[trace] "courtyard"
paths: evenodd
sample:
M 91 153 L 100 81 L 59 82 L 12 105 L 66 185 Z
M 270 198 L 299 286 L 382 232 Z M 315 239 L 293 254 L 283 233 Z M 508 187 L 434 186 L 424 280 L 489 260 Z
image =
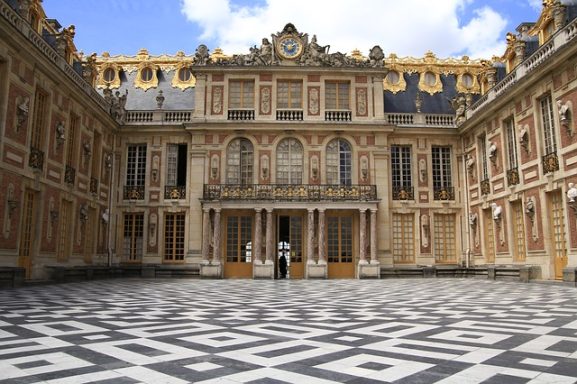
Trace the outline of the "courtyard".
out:
M 124 384 L 135 383 L 173 384 L 197 382 L 206 383 L 484 383 L 577 383 L 577 290 L 569 286 L 513 283 L 470 279 L 314 280 L 279 280 L 275 281 L 174 279 L 165 280 L 124 279 L 21 288 L 0 291 L 0 383 Z

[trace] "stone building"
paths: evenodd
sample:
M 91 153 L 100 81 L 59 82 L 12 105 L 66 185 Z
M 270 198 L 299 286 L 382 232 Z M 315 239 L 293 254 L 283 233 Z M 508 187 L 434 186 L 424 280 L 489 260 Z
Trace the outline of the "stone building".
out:
M 350 55 L 332 51 L 316 39 L 323 31 L 301 31 L 290 22 L 244 53 L 229 55 L 201 44 L 193 54 L 152 56 L 144 48 L 133 56 L 81 56 L 73 45 L 74 27 L 64 28 L 44 15 L 40 1 L 2 0 L 0 4 L 0 109 L 2 116 L 0 175 L 0 215 L 3 219 L 3 236 L 0 240 L 0 266 L 25 268 L 28 279 L 42 278 L 55 269 L 135 271 L 147 276 L 165 271 L 194 271 L 207 278 L 276 278 L 281 254 L 288 260 L 289 278 L 376 278 L 391 274 L 438 273 L 458 274 L 489 273 L 498 267 L 510 270 L 530 269 L 535 277 L 571 280 L 577 263 L 577 225 L 572 208 L 577 209 L 571 183 L 575 174 L 577 146 L 573 144 L 576 64 L 575 43 L 577 7 L 547 0 L 538 22 L 521 24 L 516 34 L 507 35 L 507 52 L 490 60 L 440 59 L 430 52 L 421 58 L 386 56 L 377 44 L 366 57 L 354 49 Z

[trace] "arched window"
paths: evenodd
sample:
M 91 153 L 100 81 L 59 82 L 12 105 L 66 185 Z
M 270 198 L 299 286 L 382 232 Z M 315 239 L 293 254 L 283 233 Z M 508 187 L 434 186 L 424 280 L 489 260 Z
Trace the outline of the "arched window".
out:
M 327 184 L 338 185 L 352 185 L 352 156 L 350 143 L 343 139 L 334 139 L 327 145 L 326 154 L 326 164 Z
M 302 184 L 303 166 L 303 146 L 296 138 L 286 138 L 281 141 L 277 147 L 276 168 L 276 184 Z
M 253 183 L 253 145 L 249 140 L 241 138 L 232 140 L 227 149 L 227 167 L 226 172 L 228 184 L 241 184 L 245 185 Z

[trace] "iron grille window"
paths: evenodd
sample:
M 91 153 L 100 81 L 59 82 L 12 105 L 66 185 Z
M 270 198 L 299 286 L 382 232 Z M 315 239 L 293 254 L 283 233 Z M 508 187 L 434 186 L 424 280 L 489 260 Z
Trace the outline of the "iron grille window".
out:
M 165 217 L 165 239 L 164 243 L 165 247 L 164 258 L 165 261 L 180 261 L 184 260 L 185 227 L 185 213 L 167 213 Z
M 344 217 L 327 217 L 327 241 L 328 251 L 327 249 L 328 262 L 339 263 L 348 263 L 352 262 L 353 249 L 352 244 L 352 217 L 348 216 Z
M 298 80 L 282 80 L 277 82 L 277 107 L 281 108 L 302 109 L 302 81 Z
M 439 190 L 444 188 L 448 188 L 452 187 L 451 158 L 451 147 L 432 147 L 432 163 L 433 181 L 433 185 L 435 190 Z
M 143 244 L 144 222 L 144 213 L 126 213 L 124 216 L 124 227 L 123 248 L 125 261 L 140 261 L 143 254 Z
M 171 186 L 186 186 L 187 162 L 187 144 L 167 144 L 167 168 L 166 185 Z
M 478 143 L 479 141 L 479 153 L 481 157 L 481 167 L 482 175 L 481 180 L 485 180 L 489 179 L 488 167 L 487 156 L 487 146 L 486 135 L 484 134 L 479 137 Z
M 229 108 L 234 109 L 239 108 L 243 108 L 250 109 L 254 108 L 254 80 L 231 80 L 229 83 Z
M 412 186 L 411 163 L 411 146 L 392 146 L 391 151 L 392 182 L 393 187 L 408 187 Z
M 240 184 L 245 185 L 253 183 L 253 145 L 248 139 L 234 139 L 229 145 L 227 149 L 227 184 Z
M 518 157 L 516 143 L 516 134 L 514 126 L 514 121 L 512 118 L 505 121 L 507 143 L 508 157 L 509 169 L 513 169 L 518 167 Z
M 127 153 L 127 163 L 126 186 L 145 186 L 146 155 L 147 147 L 144 143 L 139 145 L 129 145 Z
M 252 254 L 252 244 L 251 240 L 252 232 L 252 217 L 248 216 L 229 216 L 227 219 L 227 238 L 226 252 L 227 262 L 251 262 Z
M 326 156 L 326 162 L 327 184 L 336 185 L 352 185 L 352 155 L 350 143 L 343 139 L 334 139 L 327 145 Z
M 554 122 L 553 110 L 551 94 L 540 99 L 541 116 L 543 133 L 544 135 L 545 154 L 556 153 L 557 149 L 557 145 L 556 138 Z
M 349 82 L 340 82 L 333 81 L 325 83 L 325 109 L 342 110 L 349 110 L 350 108 L 349 100 L 350 86 Z
M 292 138 L 288 138 L 281 141 L 277 147 L 276 178 L 277 184 L 302 184 L 303 164 L 303 145 L 296 139 Z

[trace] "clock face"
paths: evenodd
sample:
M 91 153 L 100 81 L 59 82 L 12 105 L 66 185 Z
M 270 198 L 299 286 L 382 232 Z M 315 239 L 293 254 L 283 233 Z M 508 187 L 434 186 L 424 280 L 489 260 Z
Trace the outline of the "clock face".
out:
M 301 54 L 302 50 L 302 44 L 300 40 L 296 38 L 292 37 L 286 37 L 281 40 L 279 44 L 280 50 L 279 54 L 285 58 L 290 59 L 295 58 Z

